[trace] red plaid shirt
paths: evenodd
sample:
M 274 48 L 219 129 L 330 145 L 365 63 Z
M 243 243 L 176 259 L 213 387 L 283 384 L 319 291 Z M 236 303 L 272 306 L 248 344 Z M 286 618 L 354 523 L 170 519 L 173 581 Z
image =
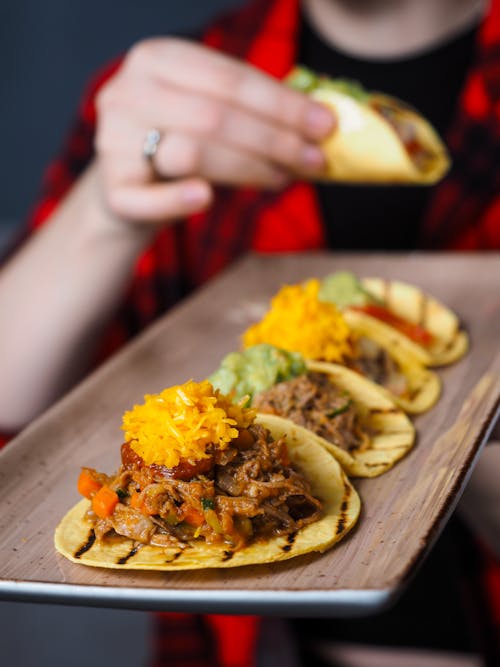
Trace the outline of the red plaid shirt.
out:
M 297 182 L 282 193 L 270 194 L 248 189 L 218 188 L 213 207 L 205 214 L 193 216 L 182 225 L 163 229 L 151 247 L 138 259 L 125 301 L 108 331 L 100 354 L 101 358 L 116 349 L 187 293 L 212 277 L 243 253 L 251 249 L 263 252 L 311 250 L 326 246 L 318 203 L 313 186 Z M 477 48 L 453 122 L 446 138 L 453 160 L 453 166 L 448 176 L 436 187 L 422 222 L 422 248 L 464 250 L 500 249 L 500 0 L 494 0 L 479 31 Z M 205 36 L 206 44 L 249 62 L 280 79 L 289 71 L 295 60 L 299 19 L 299 0 L 254 0 L 243 9 L 222 19 Z M 33 214 L 31 225 L 34 229 L 44 223 L 93 157 L 93 140 L 96 122 L 95 94 L 120 66 L 119 60 L 107 67 L 89 88 L 82 104 L 77 121 L 60 157 L 48 170 L 42 198 Z M 219 663 L 227 667 L 243 667 L 252 663 L 250 647 L 256 631 L 256 619 L 229 617 L 221 625 L 221 617 L 209 617 L 212 628 L 226 628 L 231 623 L 231 632 L 215 632 L 220 641 Z M 191 636 L 198 622 L 192 617 L 178 615 L 174 642 L 164 638 L 158 645 L 159 655 L 165 654 L 165 665 L 213 665 L 198 643 L 179 641 L 179 632 Z M 165 631 L 172 627 L 173 617 L 169 617 Z M 498 582 L 492 574 L 491 582 L 498 590 Z M 176 657 L 174 645 L 180 647 Z

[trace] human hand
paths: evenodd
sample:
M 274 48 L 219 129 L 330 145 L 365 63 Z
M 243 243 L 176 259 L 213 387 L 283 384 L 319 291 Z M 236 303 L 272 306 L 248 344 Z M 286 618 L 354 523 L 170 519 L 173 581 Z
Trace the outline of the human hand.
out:
M 210 204 L 213 184 L 254 186 L 271 189 L 283 187 L 294 175 L 312 176 L 320 174 L 325 165 L 318 143 L 334 128 L 335 120 L 330 111 L 250 66 L 188 41 L 165 38 L 142 41 L 132 48 L 118 73 L 102 88 L 97 98 L 98 123 L 96 140 L 97 166 L 105 204 L 113 216 L 135 222 L 161 223 L 204 209 Z M 141 152 L 147 132 L 152 128 L 159 129 L 161 138 L 153 157 L 149 162 Z

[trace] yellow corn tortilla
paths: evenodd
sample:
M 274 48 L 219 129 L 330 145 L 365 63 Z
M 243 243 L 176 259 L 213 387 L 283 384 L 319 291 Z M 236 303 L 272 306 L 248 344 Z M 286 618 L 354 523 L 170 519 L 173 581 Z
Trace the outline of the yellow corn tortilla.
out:
M 347 310 L 344 314 L 349 326 L 359 326 L 361 320 L 369 318 L 370 335 L 377 341 L 384 340 L 409 358 L 413 358 L 426 366 L 439 366 L 451 364 L 464 356 L 468 348 L 468 337 L 465 331 L 461 329 L 458 317 L 446 306 L 417 287 L 400 281 L 389 281 L 379 278 L 367 278 L 362 280 L 363 287 L 381 301 L 385 307 L 395 314 L 412 323 L 420 325 L 432 334 L 434 341 L 431 346 L 425 347 L 412 340 L 388 324 L 366 314 Z
M 377 385 L 386 396 L 407 413 L 412 414 L 420 414 L 430 409 L 438 401 L 441 391 L 441 381 L 437 373 L 430 370 L 412 353 L 407 351 L 407 345 L 401 345 L 399 338 L 395 339 L 384 330 L 380 330 L 376 325 L 380 321 L 354 310 L 347 310 L 343 314 L 350 330 L 359 335 L 372 339 L 392 357 L 397 363 L 408 384 L 409 390 L 409 396 L 398 396 L 383 386 Z M 391 328 L 391 332 L 395 330 Z
M 374 93 L 369 95 L 371 101 L 380 102 L 396 111 L 399 117 L 409 122 L 415 127 L 417 141 L 433 156 L 425 162 L 425 167 L 417 164 L 412 158 L 392 125 L 379 113 L 367 104 L 339 91 L 328 88 L 324 88 L 320 86 L 310 93 L 313 98 L 331 108 L 335 113 L 337 120 L 337 127 L 323 143 L 323 147 L 327 161 L 327 178 L 335 181 L 369 183 L 387 183 L 432 184 L 440 180 L 449 169 L 450 163 L 447 151 L 439 136 L 430 124 L 421 115 L 398 100 L 384 95 Z
M 324 552 L 341 539 L 355 524 L 360 511 L 360 499 L 336 459 L 308 433 L 285 420 L 277 421 L 261 415 L 257 422 L 269 428 L 275 440 L 286 435 L 290 457 L 293 463 L 301 469 L 310 482 L 313 494 L 322 500 L 324 506 L 322 518 L 298 531 L 295 535 L 283 536 L 253 543 L 234 552 L 229 545 L 209 545 L 203 540 L 194 540 L 183 549 L 175 548 L 164 548 L 145 545 L 136 550 L 134 541 L 121 536 L 106 538 L 100 543 L 94 542 L 86 549 L 92 539 L 92 527 L 84 516 L 91 502 L 83 499 L 65 515 L 55 531 L 55 546 L 58 552 L 73 562 L 90 566 L 107 568 L 172 571 L 208 568 L 224 568 L 279 561 L 315 551 Z
M 399 408 L 394 403 L 380 387 L 352 370 L 337 364 L 315 361 L 307 361 L 309 371 L 327 373 L 332 383 L 349 394 L 362 418 L 363 424 L 377 432 L 371 438 L 368 446 L 362 450 L 350 452 L 303 427 L 296 426 L 304 439 L 310 435 L 339 461 L 348 476 L 361 477 L 375 477 L 387 471 L 412 448 L 415 438 L 415 429 L 407 415 Z M 293 423 L 288 419 L 278 416 L 258 413 L 257 421 L 264 418 L 267 423 Z

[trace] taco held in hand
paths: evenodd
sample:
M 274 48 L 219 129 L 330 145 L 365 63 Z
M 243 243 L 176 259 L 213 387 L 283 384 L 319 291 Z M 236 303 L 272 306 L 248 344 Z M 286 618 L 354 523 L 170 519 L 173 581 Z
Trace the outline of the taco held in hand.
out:
M 339 461 L 349 476 L 374 477 L 388 470 L 411 449 L 414 441 L 414 428 L 407 416 L 373 383 L 339 364 L 307 361 L 299 354 L 266 344 L 250 347 L 241 353 L 232 353 L 225 358 L 220 367 L 210 378 L 214 385 L 238 398 L 247 397 L 258 411 L 257 420 L 262 420 L 267 424 L 294 424 L 305 440 L 312 437 Z
M 327 178 L 338 182 L 367 183 L 382 183 L 432 184 L 441 179 L 448 171 L 450 162 L 446 148 L 435 130 L 423 116 L 398 99 L 376 92 L 368 92 L 357 82 L 320 76 L 303 67 L 296 67 L 286 80 L 291 86 L 310 95 L 316 100 L 333 109 L 337 119 L 337 128 L 325 141 L 323 146 L 327 162 Z
M 190 382 L 145 397 L 145 403 L 124 414 L 123 425 L 126 440 L 121 449 L 122 465 L 114 477 L 83 467 L 77 489 L 86 497 L 65 516 L 56 531 L 55 542 L 57 550 L 72 561 L 88 565 L 115 568 L 174 570 L 210 567 L 228 567 L 286 559 L 312 551 L 324 551 L 340 539 L 354 524 L 359 513 L 359 498 L 334 458 L 316 443 L 291 426 L 254 421 L 255 411 L 233 403 L 206 381 L 200 383 Z

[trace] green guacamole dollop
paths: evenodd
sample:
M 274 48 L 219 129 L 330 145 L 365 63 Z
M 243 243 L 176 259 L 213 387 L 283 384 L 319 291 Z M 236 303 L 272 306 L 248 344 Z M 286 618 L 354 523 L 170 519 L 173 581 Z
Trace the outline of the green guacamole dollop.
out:
M 353 273 L 345 271 L 341 271 L 329 275 L 322 280 L 318 296 L 321 301 L 335 304 L 340 310 L 349 306 L 364 306 L 372 303 L 376 303 L 376 299 L 364 288 L 360 281 Z
M 223 360 L 219 368 L 208 378 L 212 385 L 225 394 L 233 394 L 235 399 L 241 399 L 248 395 L 250 404 L 254 395 L 269 388 L 275 384 L 292 378 L 305 373 L 307 370 L 304 358 L 298 353 L 287 351 L 269 344 L 260 344 L 250 347 L 242 352 L 234 352 L 227 355 Z

